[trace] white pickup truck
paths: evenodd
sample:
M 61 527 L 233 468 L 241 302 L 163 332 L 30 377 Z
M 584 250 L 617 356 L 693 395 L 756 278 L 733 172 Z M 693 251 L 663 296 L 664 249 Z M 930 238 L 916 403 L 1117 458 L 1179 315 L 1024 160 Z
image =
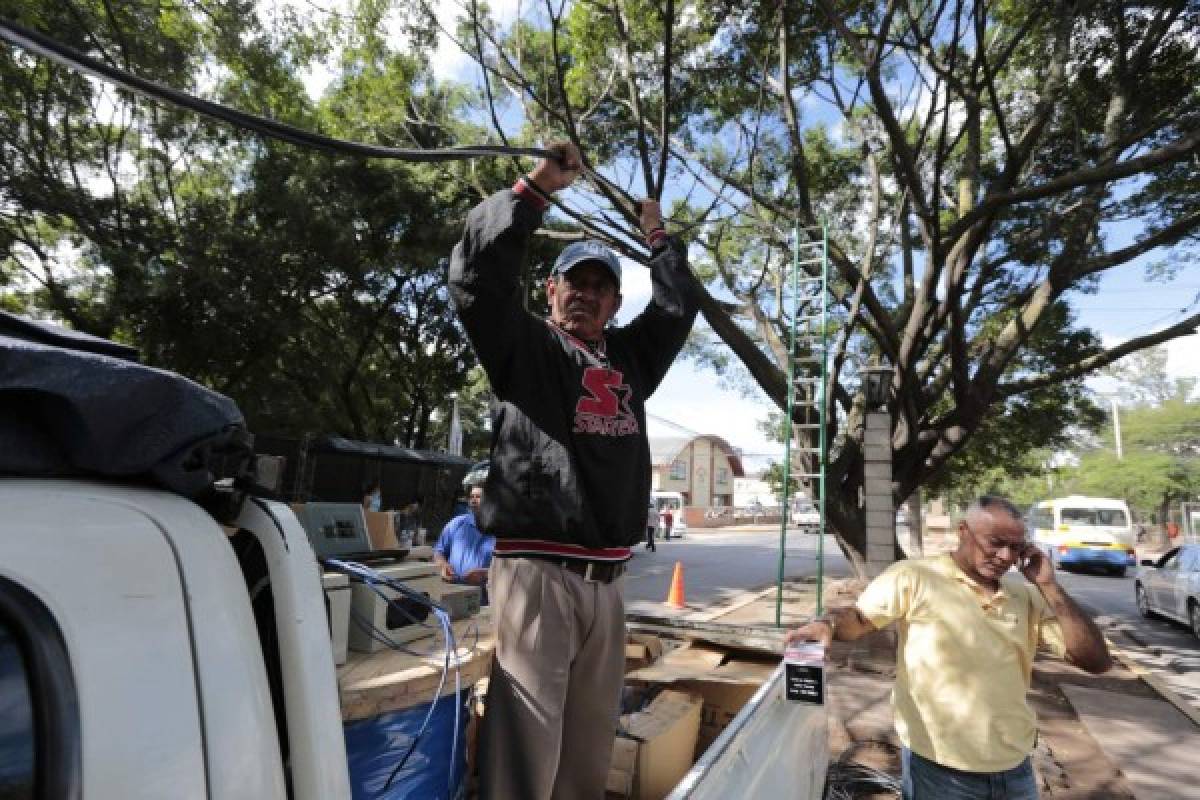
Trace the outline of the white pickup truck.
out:
M 65 793 L 46 796 L 111 798 L 285 798 L 325 798 L 349 798 L 350 794 L 336 676 L 317 562 L 302 528 L 286 506 L 254 499 L 245 503 L 236 524 L 243 531 L 231 539 L 206 512 L 186 499 L 160 491 L 80 481 L 0 479 L 0 595 L 10 609 L 1 622 L 6 637 L 44 654 L 40 660 L 5 659 L 4 688 L 23 681 L 34 777 L 61 782 Z M 254 601 L 260 598 L 269 617 L 256 624 Z M 279 672 L 268 677 L 268 662 Z
M 155 420 L 149 410 L 125 399 L 110 403 L 103 421 L 82 414 L 65 399 L 94 381 L 75 372 L 63 383 L 70 389 L 51 404 L 55 417 L 44 416 L 48 394 L 38 396 L 29 420 L 0 419 L 0 736 L 0 797 L 139 799 L 341 800 L 352 796 L 337 679 L 319 566 L 303 528 L 288 506 L 247 494 L 224 522 L 186 496 L 128 478 L 20 476 L 15 466 L 43 464 L 32 449 L 18 453 L 13 444 L 50 431 L 100 443 L 99 433 L 123 407 L 133 410 L 125 422 Z M 675 798 L 707 798 L 748 797 L 819 797 L 825 764 L 803 749 L 824 738 L 824 724 L 810 715 L 797 725 L 796 706 L 783 699 L 781 672 L 776 673 L 673 792 Z M 20 415 L 31 375 L 43 368 L 18 346 L 0 364 L 0 404 Z M 129 374 L 110 389 L 131 384 Z

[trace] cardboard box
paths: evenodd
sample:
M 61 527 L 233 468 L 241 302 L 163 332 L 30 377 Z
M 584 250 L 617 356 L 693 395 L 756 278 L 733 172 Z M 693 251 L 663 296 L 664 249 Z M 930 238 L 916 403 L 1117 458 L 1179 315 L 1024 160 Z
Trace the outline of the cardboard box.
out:
M 638 750 L 638 743 L 630 739 L 619 736 L 614 740 L 613 752 L 606 783 L 606 794 L 622 798 L 630 798 L 633 792 Z
M 365 511 L 366 525 L 371 548 L 375 551 L 400 549 L 395 532 L 395 511 Z
M 626 673 L 646 667 L 654 663 L 663 655 L 663 642 L 656 636 L 632 632 L 628 634 L 625 652 L 625 669 Z
M 645 710 L 621 717 L 621 733 L 614 745 L 614 758 L 618 755 L 627 760 L 629 747 L 622 739 L 636 743 L 636 763 L 633 773 L 631 797 L 637 800 L 660 800 L 669 794 L 692 766 L 702 707 L 702 699 L 685 692 L 664 689 Z M 610 771 L 624 772 L 615 762 Z
M 700 642 L 694 642 L 667 653 L 656 663 L 628 674 L 626 681 L 637 684 L 666 684 L 702 698 L 703 706 L 695 753 L 696 759 L 706 750 L 778 666 L 778 659 L 761 658 Z

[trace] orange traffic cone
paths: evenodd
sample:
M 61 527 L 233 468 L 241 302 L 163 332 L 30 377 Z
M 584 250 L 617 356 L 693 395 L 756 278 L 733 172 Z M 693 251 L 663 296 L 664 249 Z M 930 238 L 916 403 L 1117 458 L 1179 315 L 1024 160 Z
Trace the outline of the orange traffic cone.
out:
M 668 596 L 666 601 L 666 605 L 678 609 L 682 609 L 686 607 L 684 597 L 684 584 L 683 567 L 681 562 L 677 561 L 674 570 L 671 584 Z

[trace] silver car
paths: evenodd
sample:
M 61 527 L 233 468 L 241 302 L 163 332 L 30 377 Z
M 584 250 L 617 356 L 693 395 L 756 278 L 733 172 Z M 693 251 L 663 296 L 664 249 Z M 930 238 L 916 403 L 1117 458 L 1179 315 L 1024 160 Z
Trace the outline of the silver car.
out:
M 1185 544 L 1165 553 L 1158 561 L 1142 560 L 1135 583 L 1136 602 L 1140 613 L 1146 617 L 1162 616 L 1189 625 L 1194 635 L 1200 638 L 1200 544 Z

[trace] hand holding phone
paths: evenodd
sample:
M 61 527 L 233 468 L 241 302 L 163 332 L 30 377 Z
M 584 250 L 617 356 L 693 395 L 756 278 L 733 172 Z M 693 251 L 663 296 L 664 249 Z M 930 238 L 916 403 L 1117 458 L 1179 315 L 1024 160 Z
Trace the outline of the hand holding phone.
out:
M 1017 565 L 1020 572 L 1031 582 L 1037 584 L 1054 583 L 1054 568 L 1050 560 L 1040 548 L 1031 542 L 1026 542 L 1023 547 L 1017 559 Z

